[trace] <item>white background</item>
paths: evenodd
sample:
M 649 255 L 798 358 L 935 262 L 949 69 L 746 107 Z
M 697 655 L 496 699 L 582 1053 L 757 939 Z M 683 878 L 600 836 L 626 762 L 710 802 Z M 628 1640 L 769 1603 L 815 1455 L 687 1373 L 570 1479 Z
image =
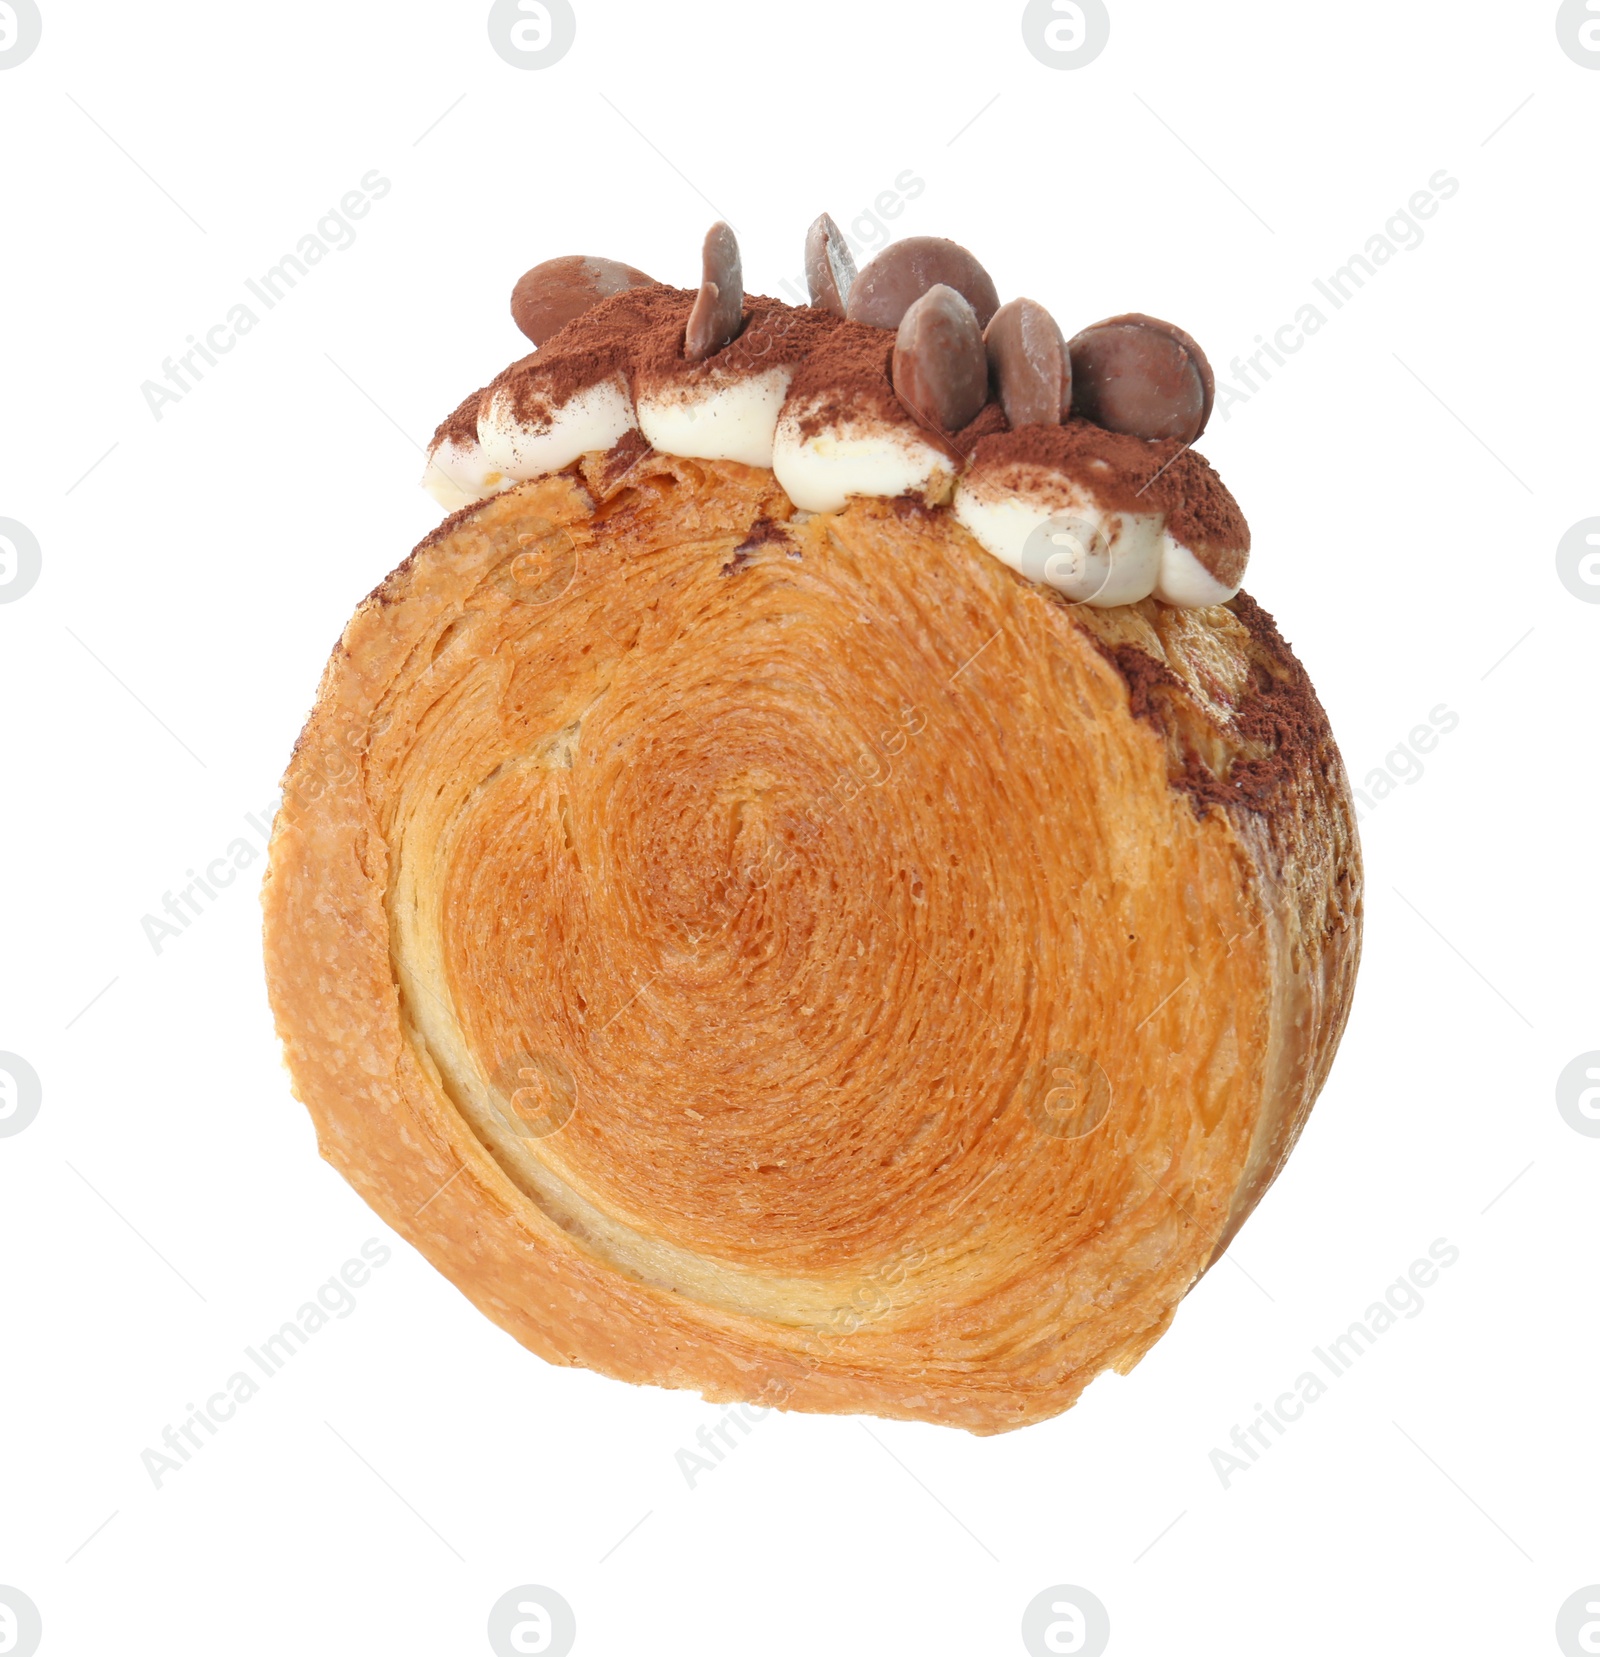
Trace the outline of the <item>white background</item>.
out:
M 519 72 L 490 51 L 483 5 L 135 6 L 45 1 L 42 46 L 0 77 L 0 515 L 26 523 L 44 549 L 38 585 L 0 611 L 5 786 L 0 1042 L 41 1074 L 42 1112 L 0 1147 L 0 1576 L 39 1605 L 46 1653 L 481 1653 L 489 1605 L 516 1584 L 550 1584 L 576 1609 L 578 1654 L 1020 1652 L 1022 1608 L 1051 1584 L 1083 1584 L 1109 1608 L 1112 1653 L 1553 1653 L 1560 1604 L 1600 1576 L 1594 1267 L 1600 1147 L 1557 1113 L 1556 1075 L 1599 1042 L 1593 692 L 1600 613 L 1557 581 L 1555 546 L 1572 524 L 1598 513 L 1593 162 L 1600 81 L 1559 50 L 1552 0 L 1341 7 L 1113 0 L 1111 45 L 1090 67 L 1052 71 L 1024 50 L 1019 4 L 579 5 L 576 47 L 551 69 Z M 327 653 L 353 606 L 439 517 L 416 483 L 433 424 L 524 348 L 506 313 L 514 277 L 555 253 L 605 253 L 685 284 L 714 217 L 736 224 L 752 292 L 799 275 L 804 226 L 823 207 L 847 222 L 908 168 L 927 185 L 892 229 L 957 237 L 1067 329 L 1138 308 L 1195 333 L 1223 377 L 1442 168 L 1460 191 L 1290 363 L 1201 442 L 1252 520 L 1249 585 L 1308 664 L 1359 783 L 1442 703 L 1460 723 L 1364 820 L 1368 942 L 1352 1020 L 1331 1079 L 1288 1170 L 1145 1362 L 1052 1422 L 991 1440 L 919 1425 L 774 1414 L 692 1490 L 673 1457 L 722 1412 L 694 1398 L 545 1366 L 485 1320 L 325 1168 L 281 1069 L 263 992 L 255 865 L 158 956 L 140 922 L 268 807 Z M 374 1235 L 395 1252 L 338 1319 L 158 1490 L 140 1456 Z M 1224 1488 L 1209 1456 L 1440 1237 L 1460 1260 L 1259 1462 Z M 158 422 L 140 390 L 374 167 L 393 188 L 334 252 Z

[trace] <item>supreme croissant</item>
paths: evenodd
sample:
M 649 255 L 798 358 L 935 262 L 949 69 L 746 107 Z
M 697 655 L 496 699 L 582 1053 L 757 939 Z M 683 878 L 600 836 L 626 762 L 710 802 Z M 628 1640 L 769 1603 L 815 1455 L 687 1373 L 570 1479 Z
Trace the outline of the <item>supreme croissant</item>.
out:
M 969 251 L 933 237 L 892 243 L 861 271 L 826 214 L 806 238 L 809 307 L 746 294 L 733 231 L 712 228 L 697 287 L 678 289 L 603 258 L 551 259 L 516 283 L 512 316 L 537 348 L 461 404 L 435 435 L 424 483 L 452 513 L 355 611 L 287 771 L 265 893 L 268 986 L 290 1073 L 331 1163 L 486 1314 L 547 1360 L 728 1400 L 919 1419 L 993 1433 L 1059 1413 L 1104 1369 L 1131 1369 L 1282 1167 L 1323 1082 L 1345 1022 L 1359 953 L 1362 878 L 1350 792 L 1324 713 L 1270 618 L 1241 591 L 1249 529 L 1222 481 L 1193 449 L 1212 408 L 1210 366 L 1183 330 L 1134 313 L 1065 335 L 1041 304 L 1001 295 Z

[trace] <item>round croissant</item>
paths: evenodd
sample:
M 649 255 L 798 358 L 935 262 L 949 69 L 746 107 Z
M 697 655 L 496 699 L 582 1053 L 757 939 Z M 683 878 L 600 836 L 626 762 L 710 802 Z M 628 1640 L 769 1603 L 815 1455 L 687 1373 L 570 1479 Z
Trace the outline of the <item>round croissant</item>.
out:
M 1360 861 L 1345 773 L 1305 674 L 1257 606 L 1077 608 L 987 555 L 947 511 L 876 499 L 808 518 L 763 470 L 623 447 L 455 514 L 366 600 L 346 627 L 286 776 L 264 901 L 269 989 L 289 1068 L 327 1156 L 381 1216 L 519 1341 L 549 1360 L 729 1400 L 927 1420 L 993 1433 L 1058 1413 L 1103 1369 L 1129 1370 L 1276 1176 L 1321 1086 L 1346 1017 L 1360 937 Z

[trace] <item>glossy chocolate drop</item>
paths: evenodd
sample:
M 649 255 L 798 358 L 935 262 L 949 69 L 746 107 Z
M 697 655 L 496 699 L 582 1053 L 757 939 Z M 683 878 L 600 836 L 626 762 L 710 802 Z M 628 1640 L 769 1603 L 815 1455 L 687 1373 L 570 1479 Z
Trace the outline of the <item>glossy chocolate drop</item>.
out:
M 805 268 L 810 305 L 845 317 L 848 297 L 857 275 L 855 263 L 845 239 L 830 215 L 823 213 L 809 227 L 805 243 Z
M 895 330 L 910 306 L 936 285 L 945 285 L 963 296 L 975 312 L 980 330 L 988 324 L 998 308 L 998 296 L 992 279 L 972 254 L 958 244 L 940 237 L 910 237 L 887 246 L 861 271 L 850 290 L 845 313 L 849 320 Z
M 633 286 L 655 285 L 655 279 L 630 266 L 608 259 L 590 256 L 562 256 L 532 267 L 515 284 L 511 298 L 511 313 L 519 330 L 537 346 L 541 346 L 565 325 L 603 299 Z
M 693 362 L 703 361 L 727 345 L 739 333 L 743 317 L 743 290 L 740 252 L 733 230 L 720 220 L 708 231 L 703 244 L 702 281 L 687 323 L 684 344 L 684 359 Z
M 1191 443 L 1204 431 L 1214 400 L 1214 377 L 1203 351 L 1187 333 L 1166 322 L 1140 314 L 1129 314 L 1096 324 L 1075 336 L 1069 345 L 1073 385 L 1073 408 L 1077 414 L 1107 429 L 1153 440 L 1169 438 Z
M 976 417 L 987 399 L 988 369 L 982 332 L 973 308 L 963 296 L 947 285 L 935 284 L 909 307 L 898 326 L 892 360 L 892 386 L 903 403 L 924 423 L 948 434 L 958 430 Z
M 1066 342 L 1049 311 L 1032 300 L 1019 297 L 999 308 L 983 333 L 991 382 L 1012 430 L 1026 425 L 1061 424 L 1072 410 L 1072 367 Z

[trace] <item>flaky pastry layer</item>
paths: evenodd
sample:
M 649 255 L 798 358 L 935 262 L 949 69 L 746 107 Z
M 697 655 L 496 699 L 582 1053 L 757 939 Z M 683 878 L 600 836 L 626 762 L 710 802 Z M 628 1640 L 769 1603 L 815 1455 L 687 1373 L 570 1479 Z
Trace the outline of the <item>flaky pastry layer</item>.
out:
M 451 517 L 357 610 L 335 652 L 286 777 L 265 896 L 268 981 L 287 1064 L 327 1157 L 379 1213 L 499 1324 L 547 1360 L 725 1398 L 1006 1430 L 1066 1409 L 1096 1373 L 1135 1364 L 1277 1174 L 1323 1080 L 1347 1012 L 1360 938 L 1360 866 L 1348 785 L 1319 706 L 1271 623 L 1244 596 L 1217 609 L 1077 608 L 990 558 L 952 517 L 907 502 L 855 500 L 840 513 L 798 515 L 765 469 L 648 455 L 586 457 L 574 471 L 519 487 Z

